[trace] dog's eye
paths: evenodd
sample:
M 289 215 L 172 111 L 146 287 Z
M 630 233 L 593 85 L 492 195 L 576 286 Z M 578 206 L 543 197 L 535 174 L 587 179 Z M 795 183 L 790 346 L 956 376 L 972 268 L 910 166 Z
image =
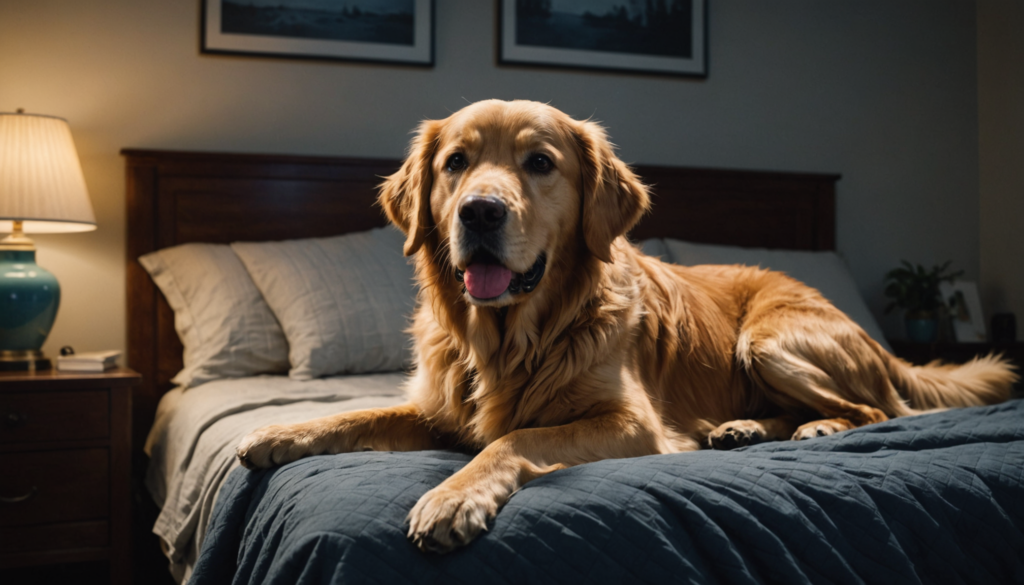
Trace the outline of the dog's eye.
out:
M 550 159 L 550 158 L 542 154 L 534 154 L 529 157 L 527 161 L 527 166 L 530 171 L 540 174 L 547 174 L 555 167 Z
M 460 153 L 455 153 L 449 157 L 446 163 L 446 170 L 450 172 L 456 172 L 464 170 L 469 165 L 464 155 Z

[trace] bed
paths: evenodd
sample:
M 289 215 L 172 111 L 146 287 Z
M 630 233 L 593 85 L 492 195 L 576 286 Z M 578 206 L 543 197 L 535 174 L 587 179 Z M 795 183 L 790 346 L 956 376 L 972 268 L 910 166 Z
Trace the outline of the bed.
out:
M 431 582 L 688 581 L 781 582 L 1019 582 L 1024 580 L 1024 441 L 1020 402 L 904 419 L 806 442 L 767 444 L 726 453 L 701 452 L 594 463 L 550 474 L 517 492 L 485 535 L 465 549 L 443 557 L 419 553 L 404 538 L 404 515 L 420 495 L 466 463 L 470 456 L 456 452 L 368 453 L 315 457 L 256 474 L 238 467 L 232 455 L 237 439 L 260 425 L 304 420 L 342 410 L 400 403 L 402 372 L 331 373 L 301 382 L 282 375 L 208 377 L 182 390 L 183 352 L 180 317 L 138 258 L 193 243 L 236 244 L 236 252 L 279 240 L 349 237 L 384 226 L 384 217 L 374 205 L 375 185 L 400 164 L 392 160 L 172 152 L 126 149 L 128 196 L 129 364 L 143 375 L 144 384 L 134 398 L 135 445 L 145 445 L 150 461 L 146 484 L 161 511 L 155 527 L 176 578 L 196 583 Z M 642 167 L 636 169 L 654 188 L 655 209 L 630 234 L 650 253 L 681 263 L 759 262 L 814 284 L 883 344 L 881 334 L 834 249 L 835 185 L 839 175 Z

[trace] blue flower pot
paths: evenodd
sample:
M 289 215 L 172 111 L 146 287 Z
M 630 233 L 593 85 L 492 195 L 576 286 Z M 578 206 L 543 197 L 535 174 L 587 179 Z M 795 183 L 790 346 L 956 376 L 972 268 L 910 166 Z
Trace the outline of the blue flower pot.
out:
M 931 343 L 937 340 L 938 322 L 934 317 L 930 318 L 914 318 L 906 317 L 905 322 L 907 336 L 910 341 L 920 343 Z

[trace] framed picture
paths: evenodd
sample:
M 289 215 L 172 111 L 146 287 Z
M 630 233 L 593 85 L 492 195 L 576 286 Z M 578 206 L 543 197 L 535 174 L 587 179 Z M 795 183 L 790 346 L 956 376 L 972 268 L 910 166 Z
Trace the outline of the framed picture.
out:
M 974 282 L 966 281 L 959 281 L 951 283 L 942 282 L 939 286 L 941 296 L 948 309 L 955 337 L 957 342 L 971 342 L 980 343 L 986 341 L 986 330 L 977 286 Z
M 204 0 L 202 10 L 202 52 L 296 58 L 400 63 L 433 66 L 433 35 L 434 21 L 433 0 Z
M 706 0 L 500 0 L 500 63 L 626 71 L 698 77 L 707 77 L 707 9 Z

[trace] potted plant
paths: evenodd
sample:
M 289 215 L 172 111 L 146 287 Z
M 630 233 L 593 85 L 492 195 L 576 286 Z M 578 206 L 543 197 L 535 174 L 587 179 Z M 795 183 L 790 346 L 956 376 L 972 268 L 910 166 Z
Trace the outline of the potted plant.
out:
M 908 337 L 911 341 L 925 343 L 935 341 L 938 325 L 938 312 L 942 304 L 939 288 L 939 283 L 946 281 L 952 282 L 957 278 L 963 275 L 964 271 L 948 272 L 951 261 L 927 271 L 921 264 L 915 266 L 904 260 L 901 267 L 889 271 L 885 277 L 887 283 L 884 294 L 894 300 L 884 309 L 887 314 L 897 307 L 905 310 L 905 323 Z

